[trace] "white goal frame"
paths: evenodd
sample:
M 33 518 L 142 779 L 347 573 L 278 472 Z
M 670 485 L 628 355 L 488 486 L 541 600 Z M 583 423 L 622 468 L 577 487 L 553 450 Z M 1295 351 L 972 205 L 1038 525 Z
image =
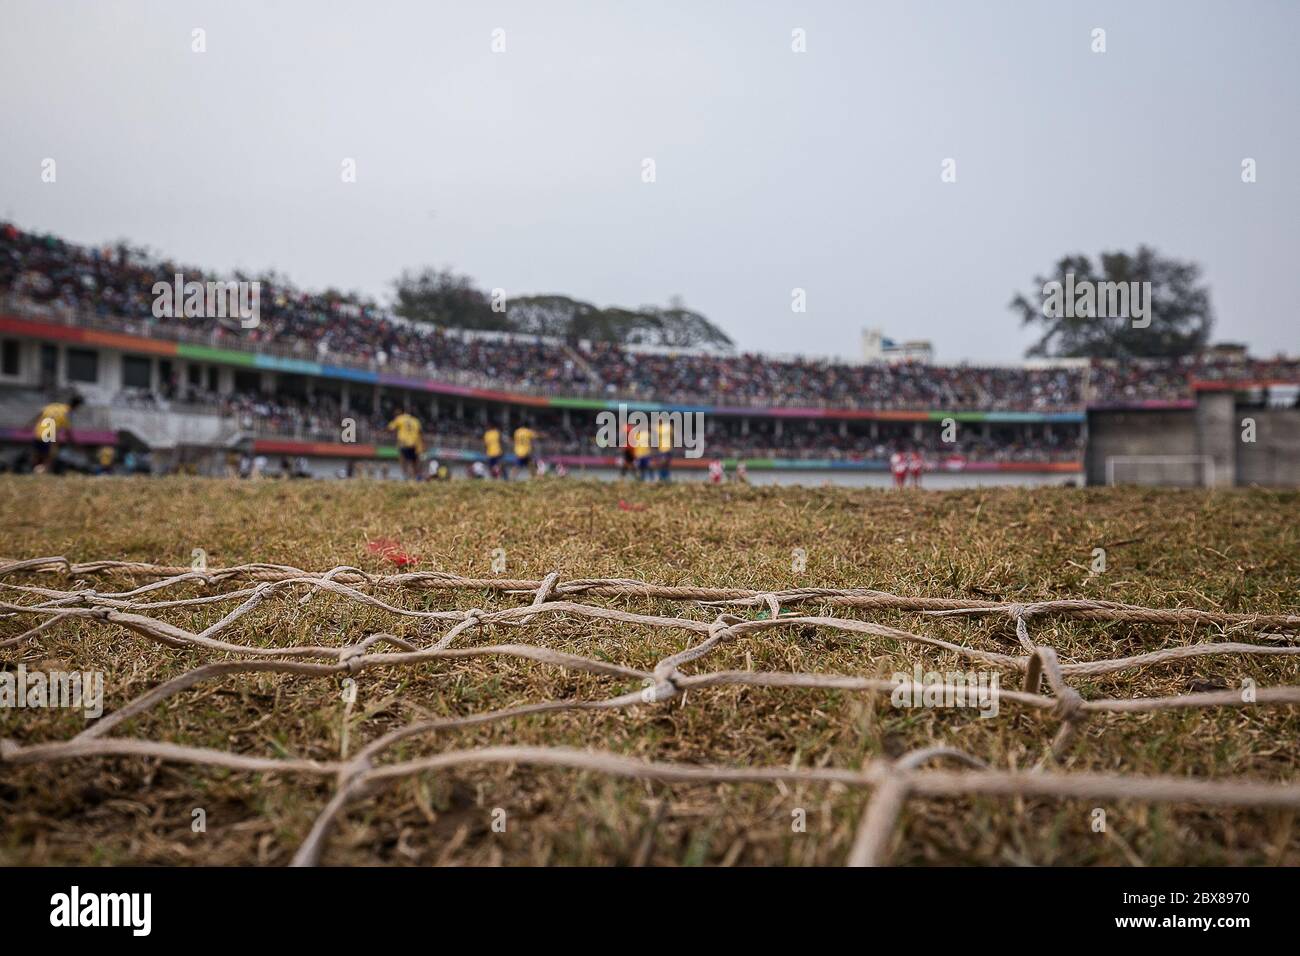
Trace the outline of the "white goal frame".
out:
M 1203 466 L 1200 473 L 1200 487 L 1215 487 L 1215 465 L 1212 456 L 1206 455 L 1115 455 L 1106 457 L 1106 486 L 1115 486 L 1115 464 L 1120 463 L 1144 463 L 1165 464 L 1198 463 Z

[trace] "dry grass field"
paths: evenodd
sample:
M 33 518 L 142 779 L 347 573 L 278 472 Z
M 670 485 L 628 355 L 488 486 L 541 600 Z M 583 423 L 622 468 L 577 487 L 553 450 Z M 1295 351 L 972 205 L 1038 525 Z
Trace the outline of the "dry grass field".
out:
M 768 589 L 803 586 L 866 587 L 907 595 L 1021 601 L 1077 597 L 1222 611 L 1295 612 L 1300 581 L 1300 493 L 1256 491 L 1214 493 L 1121 489 L 990 489 L 936 493 L 869 490 L 618 486 L 574 481 L 428 484 L 6 477 L 0 481 L 0 555 L 7 559 L 55 555 L 187 565 L 198 547 L 213 567 L 265 561 L 319 572 L 342 564 L 388 574 L 398 570 L 367 543 L 392 538 L 424 569 L 490 577 L 493 549 L 505 549 L 508 578 L 618 577 L 661 583 Z M 841 865 L 870 793 L 838 784 L 661 783 L 523 763 L 454 767 L 405 778 L 354 801 L 340 817 L 321 858 L 323 864 Z M 958 748 L 1000 769 L 1027 769 L 1040 760 L 1058 725 L 1049 712 L 1005 705 L 993 720 L 966 709 L 897 709 L 887 698 L 837 690 L 716 686 L 655 706 L 533 715 L 404 740 L 385 761 L 492 744 L 566 745 L 656 760 L 735 766 L 854 767 L 938 743 Z M 225 770 L 132 755 L 0 767 L 0 864 L 286 864 L 335 789 L 332 778 Z M 606 698 L 636 689 L 637 683 L 511 656 L 441 660 L 360 674 L 355 705 L 345 710 L 338 678 L 271 673 L 234 675 L 202 683 L 131 719 L 112 734 L 264 756 L 337 760 L 346 734 L 351 750 L 413 720 L 465 715 L 546 700 Z M 1300 864 L 1293 811 L 1107 802 L 1105 832 L 1092 828 L 1094 801 L 987 796 L 909 800 L 892 844 L 892 863 L 1017 865 Z M 1300 717 L 1294 705 L 1094 715 L 1052 771 L 1167 775 L 1212 780 L 1296 781 Z M 112 623 L 71 617 L 0 655 L 2 668 L 102 670 L 106 713 L 214 656 L 160 645 Z M 897 671 L 970 669 L 953 653 L 914 644 L 805 626 L 766 630 L 720 646 L 699 669 L 823 672 L 886 678 Z M 301 605 L 298 592 L 277 594 L 223 635 L 250 646 L 347 643 L 384 630 L 419 646 L 437 638 L 426 624 L 324 593 Z M 553 615 L 517 627 L 467 630 L 456 646 L 521 642 L 646 669 L 699 638 L 683 630 Z M 1084 698 L 1158 696 L 1222 687 L 1300 685 L 1300 656 L 1203 657 L 1073 682 Z M 1072 662 L 1225 638 L 1223 628 L 1041 619 L 1033 636 Z M 998 653 L 1020 653 L 1007 618 L 930 616 L 811 605 L 804 611 L 870 620 Z M 24 745 L 69 739 L 87 725 L 80 711 L 1 708 L 0 736 Z M 403 608 L 490 610 L 528 602 L 528 595 L 404 589 L 382 595 Z M 591 604 L 712 621 L 719 609 L 643 598 L 589 598 Z M 194 632 L 217 620 L 229 606 L 184 606 L 158 615 Z M 73 588 L 75 581 L 51 573 L 6 575 L 3 583 Z M 144 582 L 114 575 L 86 578 L 83 587 L 122 590 Z M 0 643 L 36 622 L 0 617 Z M 1090 573 L 1096 547 L 1106 549 L 1105 573 Z M 792 811 L 806 812 L 806 832 L 792 831 Z M 9 590 L 1 600 L 33 603 L 31 594 Z M 206 831 L 191 829 L 194 809 L 205 811 Z M 806 551 L 806 569 L 792 570 L 795 548 Z M 508 822 L 504 834 L 491 828 L 498 807 Z M 172 596 L 208 593 L 184 584 Z

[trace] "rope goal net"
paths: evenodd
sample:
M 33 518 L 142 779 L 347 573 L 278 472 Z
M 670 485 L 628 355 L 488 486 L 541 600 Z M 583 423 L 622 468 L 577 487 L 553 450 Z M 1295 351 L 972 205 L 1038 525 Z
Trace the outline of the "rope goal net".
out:
M 282 565 L 254 564 L 203 570 L 119 561 L 71 562 L 61 556 L 0 562 L 1 614 L 8 622 L 0 647 L 10 657 L 60 622 L 130 633 L 154 654 L 193 658 L 201 662 L 111 710 L 68 739 L 48 742 L 0 739 L 0 766 L 57 767 L 67 761 L 138 757 L 191 766 L 324 779 L 333 783 L 332 794 L 293 856 L 295 866 L 320 863 L 340 818 L 375 790 L 410 777 L 479 764 L 574 768 L 606 776 L 672 783 L 839 785 L 864 791 L 863 806 L 845 863 L 857 866 L 887 864 L 900 815 L 910 799 L 959 796 L 1077 798 L 1260 808 L 1300 808 L 1300 784 L 1060 771 L 1058 762 L 1076 746 L 1088 719 L 1101 715 L 1131 716 L 1192 709 L 1293 708 L 1300 703 L 1300 685 L 1228 687 L 1162 696 L 1085 696 L 1078 688 L 1095 677 L 1151 671 L 1183 660 L 1289 658 L 1300 653 L 1300 615 L 1168 609 L 1083 599 L 1028 603 L 908 596 L 862 588 L 791 588 L 770 591 L 664 585 L 618 578 L 562 580 L 557 571 L 541 579 L 478 578 L 433 571 L 375 574 L 348 565 L 315 572 Z M 893 758 L 869 757 L 859 766 L 736 766 L 641 759 L 605 749 L 509 744 L 443 750 L 407 759 L 394 759 L 399 744 L 459 728 L 510 723 L 535 715 L 565 711 L 632 711 L 662 707 L 724 687 L 828 690 L 874 697 L 908 695 L 941 701 L 971 690 L 955 681 L 774 670 L 708 669 L 721 648 L 766 635 L 807 631 L 845 634 L 886 647 L 909 646 L 997 677 L 992 686 L 998 705 L 1042 713 L 1054 730 L 1033 767 L 1001 768 L 956 746 L 927 746 Z M 185 693 L 212 683 L 283 673 L 307 680 L 354 682 L 370 671 L 428 668 L 463 658 L 530 661 L 560 671 L 593 675 L 611 686 L 607 696 L 543 699 L 464 715 L 409 721 L 351 750 L 346 732 L 334 759 L 311 759 L 246 750 L 207 748 L 122 733 L 131 719 L 185 702 Z M 1039 635 L 1053 619 L 1215 629 L 1219 633 L 1122 657 L 1068 661 Z M 374 616 L 416 626 L 414 635 L 364 628 L 334 643 L 258 644 L 246 626 L 257 608 L 291 615 L 325 596 Z M 684 647 L 647 667 L 547 647 L 547 625 L 560 621 L 665 630 L 680 635 Z M 986 618 L 1005 623 L 1016 652 L 1002 653 L 869 619 L 886 612 L 914 613 L 922 624 L 942 618 Z M 189 630 L 168 618 L 198 609 L 221 615 L 202 630 Z M 642 598 L 671 603 L 677 615 L 648 614 L 632 609 Z M 473 595 L 499 597 L 508 605 L 492 611 L 473 606 Z M 103 591 L 91 585 L 104 578 L 130 581 L 132 587 Z M 456 608 L 412 607 L 431 594 Z M 537 642 L 511 638 L 542 634 Z

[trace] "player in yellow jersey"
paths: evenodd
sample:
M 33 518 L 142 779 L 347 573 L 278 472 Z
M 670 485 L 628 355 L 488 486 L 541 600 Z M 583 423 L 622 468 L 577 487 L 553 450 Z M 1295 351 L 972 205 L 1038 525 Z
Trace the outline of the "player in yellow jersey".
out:
M 503 452 L 503 441 L 502 434 L 495 421 L 489 420 L 487 429 L 484 433 L 483 439 L 488 470 L 491 476 L 495 478 L 506 478 L 505 472 L 502 466 Z
M 649 430 L 644 427 L 637 427 L 634 431 L 632 437 L 632 445 L 637 471 L 637 480 L 644 481 L 649 478 L 652 464 L 652 445 Z
M 514 450 L 517 466 L 526 470 L 531 474 L 533 463 L 533 442 L 540 436 L 525 424 L 515 429 L 513 436 Z
M 104 475 L 111 474 L 116 460 L 116 451 L 114 447 L 110 445 L 102 445 L 97 452 L 97 467 L 95 473 L 98 475 Z
M 659 467 L 658 480 L 662 482 L 668 482 L 671 478 L 671 472 L 673 441 L 673 426 L 670 420 L 664 416 L 660 421 L 657 427 L 658 449 L 658 463 Z
M 68 403 L 52 402 L 45 405 L 37 415 L 33 429 L 34 473 L 42 473 L 52 470 L 57 458 L 59 440 L 72 441 L 73 437 L 70 424 L 70 415 L 84 402 L 80 396 L 73 396 Z
M 403 407 L 398 415 L 387 425 L 387 429 L 396 433 L 401 468 L 404 475 L 414 480 L 419 481 L 418 461 L 423 449 L 423 443 L 421 423 Z

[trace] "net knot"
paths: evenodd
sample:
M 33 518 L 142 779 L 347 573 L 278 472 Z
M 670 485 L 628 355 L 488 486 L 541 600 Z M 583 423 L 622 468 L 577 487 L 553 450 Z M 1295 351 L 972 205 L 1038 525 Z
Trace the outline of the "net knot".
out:
M 674 664 L 659 664 L 652 673 L 655 679 L 657 684 L 669 684 L 675 693 L 678 689 L 677 680 L 682 676 Z
M 559 580 L 559 571 L 554 571 L 549 573 L 538 587 L 534 603 L 539 604 L 546 602 L 555 594 Z
M 1062 720 L 1069 722 L 1077 719 L 1082 710 L 1084 698 L 1070 687 L 1061 687 L 1053 711 L 1056 716 Z
M 531 603 L 531 607 L 538 607 L 549 601 L 554 594 L 559 580 L 559 571 L 553 571 L 546 576 L 539 586 Z M 529 614 L 520 619 L 520 623 L 525 624 L 534 619 L 535 615 Z
M 716 639 L 721 640 L 734 637 L 733 626 L 743 620 L 732 615 L 722 615 L 710 623 L 708 632 L 711 639 Z

